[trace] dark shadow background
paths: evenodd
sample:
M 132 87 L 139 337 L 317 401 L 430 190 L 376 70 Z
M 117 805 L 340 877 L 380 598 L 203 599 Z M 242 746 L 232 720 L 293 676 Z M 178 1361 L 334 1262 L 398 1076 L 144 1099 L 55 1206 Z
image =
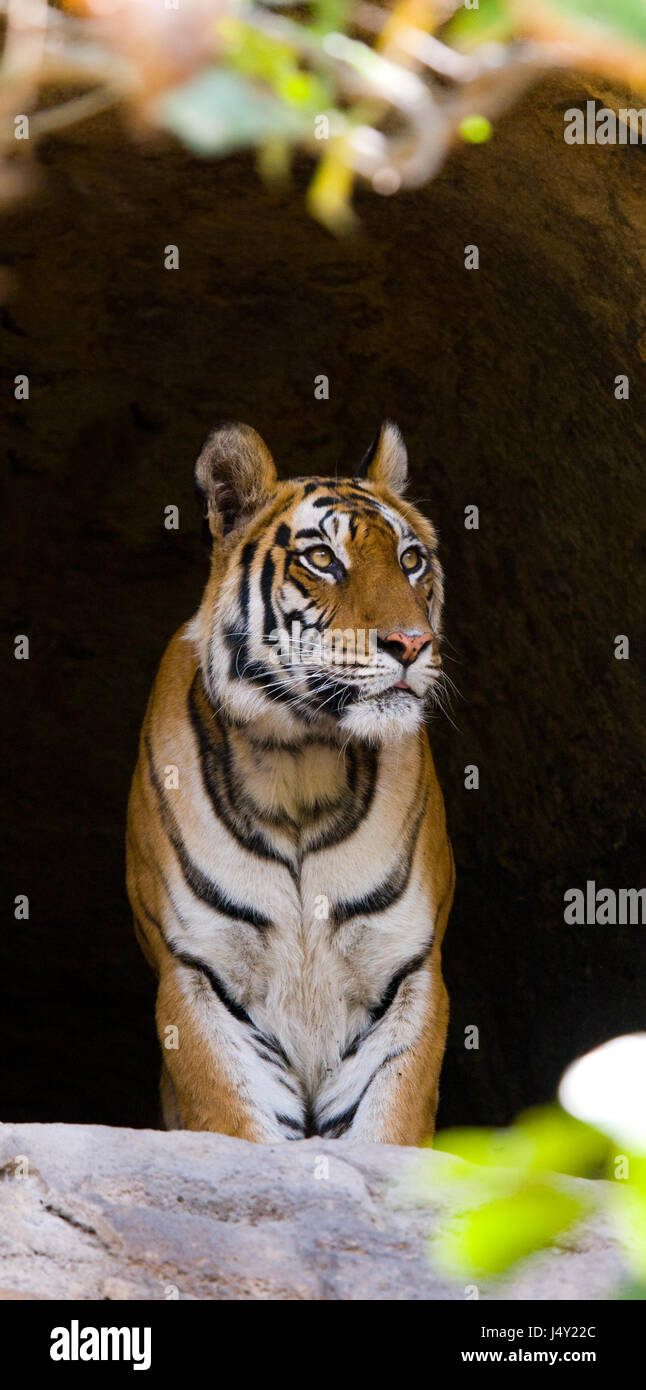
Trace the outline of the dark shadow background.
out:
M 207 569 L 191 482 L 193 460 L 214 417 L 233 416 L 253 424 L 267 439 L 283 474 L 353 469 L 384 415 L 401 423 L 412 459 L 412 491 L 440 527 L 447 578 L 447 667 L 461 690 L 452 725 L 438 717 L 430 728 L 457 859 L 458 887 L 444 958 L 453 1011 L 439 1122 L 504 1122 L 526 1104 L 550 1098 L 568 1060 L 608 1037 L 645 1026 L 644 928 L 564 925 L 563 894 L 570 886 L 639 887 L 644 823 L 644 711 L 638 672 L 646 588 L 644 568 L 646 149 L 566 147 L 562 111 L 590 94 L 576 78 L 545 85 L 502 123 L 489 147 L 461 149 L 431 187 L 390 200 L 359 196 L 362 235 L 340 243 L 310 221 L 303 208 L 304 169 L 290 191 L 272 195 L 261 187 L 247 157 L 205 164 L 170 146 L 136 145 L 108 118 L 98 119 L 43 147 L 40 197 L 3 218 L 2 259 L 12 278 L 2 322 L 13 588 L 3 720 L 12 737 L 13 787 L 4 844 L 7 860 L 1 1118 L 155 1125 L 158 1060 L 151 977 L 134 941 L 123 882 L 125 804 L 147 695 L 166 640 L 197 606 Z M 31 660 L 17 663 L 11 653 L 15 632 L 30 634 Z M 13 377 L 30 374 L 31 400 L 13 401 Z M 163 508 L 180 506 L 180 532 L 164 531 Z M 614 660 L 614 636 L 630 636 L 631 661 Z M 163 247 L 180 247 L 180 271 L 163 270 Z M 30 897 L 30 921 L 13 921 L 13 898 Z M 314 401 L 314 376 L 330 377 L 330 401 Z M 464 790 L 464 766 L 480 767 L 480 791 Z M 629 374 L 630 400 L 614 400 L 614 377 Z M 480 247 L 481 269 L 465 271 L 464 246 Z M 464 507 L 480 507 L 480 531 L 464 530 Z M 464 1028 L 480 1027 L 480 1051 L 464 1050 Z

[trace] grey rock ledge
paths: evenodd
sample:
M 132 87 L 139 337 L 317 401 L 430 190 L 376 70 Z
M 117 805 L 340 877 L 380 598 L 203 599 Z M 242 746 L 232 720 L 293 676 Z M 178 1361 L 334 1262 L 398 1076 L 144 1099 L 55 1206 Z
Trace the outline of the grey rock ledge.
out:
M 433 1237 L 450 1215 L 452 1201 L 445 1154 L 394 1147 L 311 1140 L 262 1147 L 217 1134 L 139 1130 L 57 1124 L 0 1125 L 0 1297 L 82 1300 L 142 1300 L 153 1299 L 394 1301 L 465 1299 L 465 1286 L 445 1276 L 432 1261 Z M 493 1299 L 601 1299 L 609 1297 L 624 1273 L 621 1251 L 603 1219 L 599 1218 L 571 1230 L 558 1246 L 518 1267 L 510 1278 L 479 1286 L 479 1297 Z M 418 1182 L 420 1164 L 428 1164 L 428 1178 Z

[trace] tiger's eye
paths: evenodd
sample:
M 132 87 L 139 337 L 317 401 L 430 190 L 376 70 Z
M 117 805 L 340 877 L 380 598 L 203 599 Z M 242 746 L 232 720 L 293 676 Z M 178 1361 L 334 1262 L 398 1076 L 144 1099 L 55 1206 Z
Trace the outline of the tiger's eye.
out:
M 422 557 L 419 550 L 414 547 L 409 547 L 402 553 L 400 561 L 402 568 L 406 571 L 411 572 L 420 566 Z
M 322 569 L 328 569 L 334 560 L 334 555 L 330 548 L 326 546 L 318 546 L 310 549 L 306 552 L 308 560 L 316 567 Z

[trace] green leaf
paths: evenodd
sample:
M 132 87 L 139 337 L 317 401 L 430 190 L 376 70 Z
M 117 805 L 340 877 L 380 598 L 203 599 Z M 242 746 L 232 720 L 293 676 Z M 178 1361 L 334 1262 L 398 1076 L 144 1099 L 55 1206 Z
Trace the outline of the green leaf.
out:
M 569 1115 L 557 1105 L 537 1106 L 523 1114 L 508 1129 L 457 1129 L 438 1133 L 433 1148 L 454 1154 L 471 1163 L 493 1168 L 516 1168 L 534 1173 L 552 1171 L 575 1175 L 585 1175 L 601 1168 L 608 1150 L 608 1140 L 591 1127 Z
M 576 1119 L 557 1105 L 545 1105 L 535 1107 L 521 1114 L 513 1125 L 524 1137 L 527 1147 L 527 1162 L 532 1171 L 554 1171 L 565 1174 L 585 1176 L 600 1171 L 605 1160 L 609 1145 L 606 1137 L 585 1123 Z
M 463 119 L 458 128 L 459 134 L 465 142 L 478 144 L 488 141 L 493 133 L 493 129 L 488 119 L 482 115 L 470 114 Z
M 461 48 L 470 48 L 482 43 L 498 41 L 503 42 L 510 38 L 514 29 L 514 21 L 510 6 L 503 0 L 481 0 L 477 9 L 461 8 L 445 29 L 443 35 L 445 40 Z
M 308 190 L 307 203 L 309 210 L 316 219 L 335 233 L 342 234 L 353 227 L 355 219 L 350 203 L 354 179 L 352 168 L 342 157 L 343 143 L 339 142 L 318 164 Z
M 325 111 L 331 103 L 331 94 L 326 84 L 315 75 L 294 68 L 278 76 L 274 84 L 276 93 L 292 106 L 296 107 L 307 108 L 311 115 L 318 114 Z
M 219 154 L 281 138 L 291 140 L 299 138 L 310 123 L 294 106 L 281 101 L 271 93 L 261 90 L 241 74 L 211 67 L 185 83 L 166 92 L 158 101 L 156 111 L 160 123 L 197 154 L 204 156 Z
M 557 13 L 567 17 L 596 22 L 617 36 L 646 44 L 646 7 L 643 0 L 550 0 L 550 7 Z
M 297 55 L 292 45 L 256 31 L 240 20 L 232 16 L 221 21 L 219 28 L 219 36 L 225 47 L 225 58 L 228 63 L 239 71 L 268 81 L 284 72 L 296 67 Z
M 436 1137 L 432 1147 L 437 1150 L 458 1156 L 470 1163 L 490 1167 L 523 1167 L 527 1151 L 522 1136 L 510 1129 L 457 1128 L 452 1130 L 441 1131 Z
M 300 68 L 300 56 L 294 46 L 253 30 L 250 26 L 235 18 L 229 18 L 221 23 L 219 32 L 226 46 L 225 60 L 227 66 L 246 76 L 270 87 L 278 97 L 289 105 L 303 108 L 307 106 L 313 116 L 333 103 L 333 94 L 330 84 L 319 75 Z
M 586 1212 L 587 1208 L 583 1200 L 570 1194 L 559 1191 L 547 1184 L 536 1183 L 459 1216 L 445 1234 L 439 1249 L 449 1266 L 475 1275 L 498 1275 L 513 1263 L 550 1244 L 558 1235 Z
M 313 28 L 317 33 L 340 32 L 345 32 L 347 27 L 347 19 L 351 6 L 350 0 L 316 0 L 312 8 Z

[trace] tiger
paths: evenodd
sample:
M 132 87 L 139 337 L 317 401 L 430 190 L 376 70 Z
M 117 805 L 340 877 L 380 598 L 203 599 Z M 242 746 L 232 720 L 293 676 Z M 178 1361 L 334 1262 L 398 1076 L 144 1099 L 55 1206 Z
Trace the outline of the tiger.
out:
M 220 1133 L 257 1143 L 318 1138 L 415 1146 L 432 1137 L 448 1022 L 448 996 L 441 971 L 441 945 L 454 894 L 455 867 L 424 716 L 440 700 L 443 581 L 436 529 L 405 496 L 408 452 L 396 424 L 386 420 L 356 470 L 344 477 L 302 476 L 279 482 L 271 451 L 251 426 L 228 422 L 213 428 L 196 461 L 195 480 L 211 542 L 210 572 L 198 612 L 169 641 L 149 699 L 127 809 L 127 885 L 137 939 L 157 977 L 156 1022 L 162 1057 L 160 1095 L 162 1126 Z

